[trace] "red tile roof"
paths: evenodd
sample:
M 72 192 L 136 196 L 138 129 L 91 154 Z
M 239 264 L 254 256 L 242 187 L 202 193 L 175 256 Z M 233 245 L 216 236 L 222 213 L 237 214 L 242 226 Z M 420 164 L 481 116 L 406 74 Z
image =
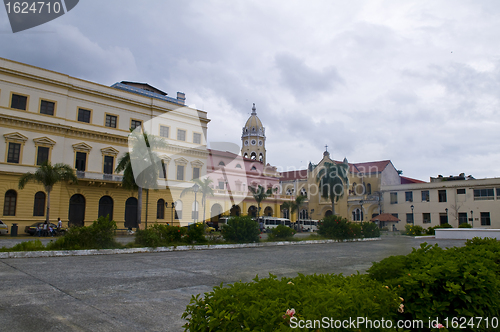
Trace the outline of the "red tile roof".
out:
M 376 216 L 369 220 L 372 221 L 377 221 L 396 222 L 400 221 L 401 220 L 391 214 L 387 213 L 383 213 L 381 214 Z
M 405 184 L 418 183 L 425 183 L 427 182 L 416 179 L 406 177 L 402 176 L 400 176 L 401 182 L 401 184 Z

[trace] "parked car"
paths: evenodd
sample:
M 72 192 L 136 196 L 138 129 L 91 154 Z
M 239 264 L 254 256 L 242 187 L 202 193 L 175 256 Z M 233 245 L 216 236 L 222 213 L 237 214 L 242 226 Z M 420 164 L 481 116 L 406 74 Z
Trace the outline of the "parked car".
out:
M 0 234 L 8 234 L 8 226 L 5 224 L 0 220 Z
M 32 236 L 35 235 L 37 227 L 38 226 L 43 229 L 43 226 L 44 222 L 38 222 L 26 227 L 25 228 L 25 233 L 26 233 Z M 56 232 L 57 233 L 58 231 L 57 229 L 57 225 L 50 223 L 50 227 L 52 227 Z M 65 230 L 60 230 L 63 231 Z

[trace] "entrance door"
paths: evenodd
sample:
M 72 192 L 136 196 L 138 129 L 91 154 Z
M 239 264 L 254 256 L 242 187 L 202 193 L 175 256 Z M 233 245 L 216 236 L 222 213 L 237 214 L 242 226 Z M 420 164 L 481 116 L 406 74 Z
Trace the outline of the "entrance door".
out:
M 113 220 L 113 199 L 109 196 L 104 196 L 99 200 L 99 204 L 98 217 L 102 217 L 101 216 L 105 217 L 109 214 L 109 220 Z
M 137 216 L 138 202 L 137 198 L 133 197 L 131 197 L 126 200 L 125 213 L 125 228 L 137 228 L 138 226 Z
M 84 226 L 85 212 L 85 199 L 83 195 L 79 194 L 74 194 L 70 199 L 68 221 L 69 226 L 75 226 L 79 227 Z

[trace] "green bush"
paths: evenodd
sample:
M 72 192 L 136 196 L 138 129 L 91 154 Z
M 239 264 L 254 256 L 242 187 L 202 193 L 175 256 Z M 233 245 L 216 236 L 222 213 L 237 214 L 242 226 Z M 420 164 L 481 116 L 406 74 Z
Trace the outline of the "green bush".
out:
M 272 240 L 279 239 L 289 239 L 293 237 L 296 232 L 296 230 L 284 225 L 279 225 L 275 228 L 271 229 L 271 230 L 268 234 L 268 239 Z
M 227 225 L 222 226 L 221 233 L 226 241 L 241 243 L 250 242 L 258 242 L 259 240 L 260 231 L 258 223 L 256 221 L 252 220 L 250 216 L 233 216 L 228 220 Z
M 181 242 L 182 238 L 186 233 L 187 229 L 184 227 L 172 226 L 166 225 L 156 224 L 144 230 L 138 230 L 135 235 L 135 243 L 142 246 L 149 247 L 154 247 L 167 246 L 173 243 L 177 243 Z
M 347 320 L 358 317 L 363 317 L 373 320 L 380 320 L 382 317 L 387 320 L 396 318 L 401 301 L 395 290 L 387 288 L 380 282 L 372 280 L 365 275 L 356 275 L 348 277 L 333 274 L 327 275 L 311 275 L 305 276 L 300 274 L 294 278 L 283 278 L 279 279 L 271 274 L 269 278 L 261 279 L 255 278 L 253 282 L 244 283 L 240 282 L 224 286 L 215 287 L 213 291 L 202 296 L 193 296 L 182 317 L 188 320 L 184 327 L 186 331 L 290 331 L 293 327 L 298 325 L 298 320 L 320 320 L 324 317 L 331 317 L 337 320 Z M 336 331 L 340 330 L 323 325 L 323 330 Z M 294 308 L 295 312 L 292 318 L 285 312 Z M 363 331 L 383 331 L 380 329 L 374 329 L 364 328 Z M 297 328 L 298 331 L 313 331 L 308 328 L 303 329 Z M 359 331 L 356 329 L 344 329 L 341 331 Z
M 7 252 L 28 251 L 38 251 L 47 249 L 45 247 L 39 239 L 28 241 L 27 241 L 19 243 L 10 248 L 2 247 L 0 250 L 0 252 Z
M 63 237 L 59 238 L 54 242 L 47 243 L 47 249 L 52 250 L 67 250 L 90 249 L 103 249 L 122 248 L 121 244 L 115 241 L 114 237 L 114 233 L 117 227 L 115 221 L 111 220 L 107 217 L 99 217 L 91 226 L 75 227 L 70 228 Z
M 429 235 L 435 235 L 435 229 L 446 228 L 453 228 L 450 224 L 446 223 L 445 224 L 439 225 L 433 227 L 429 227 L 426 231 L 426 234 Z
M 361 224 L 361 231 L 364 238 L 373 238 L 380 237 L 380 229 L 376 223 L 370 222 L 364 222 L 362 223 Z
M 195 223 L 197 224 L 193 224 L 189 225 L 188 229 L 184 238 L 183 238 L 185 242 L 192 244 L 193 243 L 198 243 L 198 244 L 207 242 L 204 235 L 205 233 L 205 225 L 202 223 Z
M 418 225 L 407 224 L 406 223 L 405 228 L 406 235 L 413 236 L 420 236 L 425 232 L 423 228 L 422 227 Z
M 325 217 L 325 218 L 319 222 L 318 230 L 318 234 L 327 238 L 341 240 L 357 238 L 361 238 L 361 224 L 351 222 L 346 219 L 336 215 Z
M 474 240 L 464 247 L 444 250 L 438 247 L 425 244 L 406 256 L 392 256 L 374 264 L 368 271 L 370 277 L 395 289 L 404 300 L 405 309 L 398 319 L 417 319 L 426 322 L 430 319 L 439 318 L 441 323 L 445 318 L 464 317 L 468 320 L 472 317 L 498 317 L 500 313 L 500 284 L 499 271 L 500 245 L 491 241 Z M 483 328 L 473 328 L 469 327 L 468 331 L 488 331 Z
M 459 225 L 458 228 L 471 228 L 473 227 L 469 224 L 467 223 L 463 223 Z

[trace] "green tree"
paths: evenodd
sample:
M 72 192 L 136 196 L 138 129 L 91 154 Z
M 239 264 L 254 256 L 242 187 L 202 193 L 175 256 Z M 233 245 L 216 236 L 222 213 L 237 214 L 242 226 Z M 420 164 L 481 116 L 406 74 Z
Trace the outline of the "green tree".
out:
M 61 181 L 72 181 L 76 183 L 78 182 L 77 178 L 73 169 L 68 165 L 62 163 L 58 163 L 52 166 L 49 162 L 45 162 L 33 173 L 29 172 L 22 175 L 19 181 L 18 185 L 19 189 L 23 189 L 27 183 L 32 181 L 43 185 L 47 194 L 46 211 L 46 222 L 49 223 L 50 201 L 50 194 L 55 184 Z
M 137 221 L 139 226 L 141 222 L 142 208 L 142 191 L 144 187 L 146 190 L 159 188 L 158 183 L 159 172 L 163 171 L 161 160 L 155 151 L 167 145 L 164 139 L 154 135 L 150 135 L 145 132 L 141 132 L 136 129 L 129 134 L 129 151 L 124 154 L 119 160 L 115 170 L 118 173 L 123 171 L 122 187 L 126 189 L 138 190 L 138 198 Z
M 282 208 L 287 210 L 290 211 L 290 217 L 296 210 L 297 212 L 297 222 L 299 219 L 299 214 L 301 205 L 302 205 L 307 198 L 307 196 L 299 195 L 294 199 L 296 200 L 292 201 L 287 201 L 282 204 Z
M 348 163 L 340 163 L 336 164 L 327 162 L 326 161 L 319 171 L 317 175 L 317 180 L 320 184 L 321 196 L 325 198 L 329 198 L 332 204 L 332 214 L 335 215 L 335 208 L 334 203 L 338 201 L 344 194 L 345 190 L 344 188 L 349 185 L 348 174 Z
M 205 223 L 206 198 L 208 195 L 213 196 L 214 194 L 213 190 L 211 186 L 213 181 L 212 180 L 208 178 L 203 178 L 205 179 L 194 179 L 193 181 L 197 186 L 198 184 L 198 191 L 202 196 L 202 204 L 204 208 L 203 213 L 203 223 Z M 187 194 L 190 193 L 194 192 L 194 186 L 191 187 L 187 188 L 186 188 L 181 192 L 180 196 L 181 198 Z
M 261 209 L 261 202 L 265 200 L 265 199 L 273 194 L 273 189 L 269 187 L 266 191 L 265 188 L 260 185 L 256 187 L 252 186 L 248 186 L 248 188 L 252 194 L 258 205 L 257 215 L 257 219 L 259 218 L 259 214 Z M 276 187 L 274 191 L 278 190 L 277 189 Z

